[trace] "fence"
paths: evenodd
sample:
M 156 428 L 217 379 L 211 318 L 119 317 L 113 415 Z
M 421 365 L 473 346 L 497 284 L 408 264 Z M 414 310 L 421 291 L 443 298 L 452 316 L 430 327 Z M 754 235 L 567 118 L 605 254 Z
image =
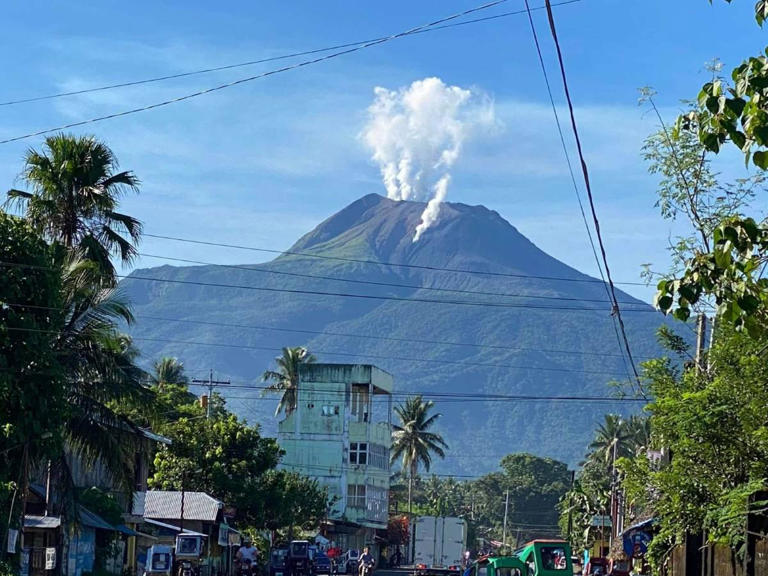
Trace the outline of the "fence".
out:
M 768 539 L 753 537 L 748 548 L 750 552 L 746 560 L 737 556 L 728 546 L 720 544 L 701 546 L 701 536 L 689 536 L 685 543 L 675 548 L 671 553 L 666 565 L 665 576 L 768 576 Z

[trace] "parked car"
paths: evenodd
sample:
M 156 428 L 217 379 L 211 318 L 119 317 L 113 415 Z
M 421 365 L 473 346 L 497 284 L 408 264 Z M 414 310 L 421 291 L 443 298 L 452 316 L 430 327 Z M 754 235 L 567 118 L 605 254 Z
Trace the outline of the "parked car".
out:
M 341 558 L 339 568 L 342 573 L 347 574 L 357 574 L 358 563 L 360 555 L 360 551 L 355 549 L 349 549 Z
M 321 551 L 316 551 L 313 557 L 313 565 L 315 574 L 331 574 L 331 561 L 325 553 Z

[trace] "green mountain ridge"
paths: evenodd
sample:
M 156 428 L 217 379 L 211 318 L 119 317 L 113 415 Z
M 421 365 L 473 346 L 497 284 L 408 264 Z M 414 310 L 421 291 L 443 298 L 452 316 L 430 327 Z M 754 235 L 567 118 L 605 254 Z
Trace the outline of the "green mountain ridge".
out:
M 609 381 L 627 378 L 627 370 L 619 351 L 604 285 L 544 253 L 495 212 L 483 207 L 452 203 L 442 204 L 439 220 L 418 242 L 411 241 L 425 204 L 414 202 L 395 202 L 372 193 L 347 206 L 298 240 L 289 252 L 268 263 L 238 267 L 160 267 L 135 271 L 120 285 L 133 303 L 137 322 L 130 330 L 148 363 L 163 354 L 179 357 L 194 377 L 205 377 L 211 367 L 219 378 L 232 378 L 234 387 L 221 391 L 240 415 L 261 424 L 266 434 L 276 433 L 275 398 L 240 386 L 261 386 L 260 376 L 282 346 L 307 345 L 320 361 L 373 363 L 394 375 L 396 393 L 415 392 L 446 394 L 569 396 L 607 396 L 613 393 Z M 493 470 L 503 454 L 522 450 L 576 464 L 581 458 L 595 426 L 605 412 L 628 411 L 630 404 L 437 397 L 441 431 L 451 447 L 446 460 L 435 462 L 434 471 L 471 474 Z M 620 292 L 629 339 L 637 359 L 660 354 L 654 333 L 665 319 L 640 300 Z M 326 296 L 265 290 L 300 290 L 362 295 L 367 297 Z M 217 287 L 177 282 L 210 283 L 253 287 L 263 290 Z M 408 300 L 447 300 L 453 303 L 417 302 Z M 306 332 L 329 332 L 353 336 L 311 334 Z M 214 346 L 194 345 L 187 342 L 207 342 Z M 156 282 L 139 278 L 175 281 Z

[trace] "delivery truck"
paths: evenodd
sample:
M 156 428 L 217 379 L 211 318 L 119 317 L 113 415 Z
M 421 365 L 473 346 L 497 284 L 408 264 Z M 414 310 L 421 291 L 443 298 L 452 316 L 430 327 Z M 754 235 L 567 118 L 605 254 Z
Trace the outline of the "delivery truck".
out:
M 410 557 L 414 572 L 418 576 L 422 576 L 430 574 L 439 574 L 460 573 L 463 555 L 466 549 L 467 531 L 467 524 L 464 519 L 456 517 L 419 516 L 412 519 L 410 525 Z

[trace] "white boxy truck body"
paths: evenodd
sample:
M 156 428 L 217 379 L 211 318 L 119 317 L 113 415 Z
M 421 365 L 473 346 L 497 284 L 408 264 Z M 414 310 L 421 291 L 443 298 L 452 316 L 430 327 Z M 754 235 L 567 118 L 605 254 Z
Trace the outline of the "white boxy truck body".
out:
M 461 566 L 462 557 L 466 549 L 467 525 L 465 519 L 453 517 L 419 516 L 413 519 L 410 526 L 410 539 L 412 556 L 411 563 L 415 565 L 424 564 L 429 568 L 446 569 L 451 566 Z

